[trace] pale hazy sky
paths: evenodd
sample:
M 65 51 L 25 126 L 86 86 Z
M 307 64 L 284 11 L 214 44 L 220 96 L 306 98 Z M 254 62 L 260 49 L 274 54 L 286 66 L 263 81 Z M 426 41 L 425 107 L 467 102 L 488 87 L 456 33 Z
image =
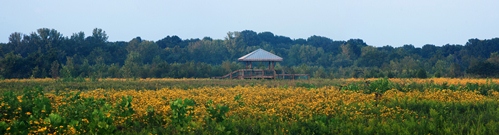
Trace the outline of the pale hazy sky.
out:
M 183 0 L 176 1 L 164 0 L 87 0 L 83 1 L 63 0 L 0 0 L 0 43 L 7 43 L 9 35 L 14 32 L 29 34 L 40 28 L 47 28 L 54 29 L 68 37 L 77 32 L 83 31 L 88 37 L 94 28 L 101 28 L 109 35 L 109 41 L 129 41 L 133 38 L 139 36 L 143 39 L 156 41 L 170 35 L 177 35 L 183 39 L 210 37 L 214 39 L 223 39 L 228 31 L 235 31 L 252 30 L 256 32 L 269 31 L 277 35 L 287 36 L 293 39 L 302 38 L 307 38 L 313 35 L 325 36 L 334 40 L 347 40 L 353 38 L 363 39 L 367 44 L 375 46 L 401 46 L 405 44 L 412 44 L 418 47 L 428 44 L 434 44 L 440 46 L 446 44 L 465 44 L 469 38 L 487 39 L 499 37 L 499 0 L 312 0 L 308 1 L 290 0 Z

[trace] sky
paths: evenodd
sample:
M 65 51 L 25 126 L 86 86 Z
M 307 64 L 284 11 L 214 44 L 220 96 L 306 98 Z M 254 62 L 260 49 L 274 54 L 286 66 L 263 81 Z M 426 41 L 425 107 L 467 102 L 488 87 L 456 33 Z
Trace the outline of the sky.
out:
M 138 36 L 145 40 L 157 41 L 169 35 L 176 35 L 183 39 L 210 37 L 214 39 L 224 39 L 228 32 L 248 30 L 252 30 L 258 33 L 267 31 L 294 39 L 307 38 L 313 35 L 323 36 L 336 40 L 361 39 L 369 45 L 376 46 L 383 46 L 388 45 L 396 47 L 411 44 L 417 47 L 427 44 L 431 44 L 439 46 L 447 44 L 459 44 L 464 45 L 470 38 L 487 39 L 499 37 L 499 0 L 308 0 L 183 0 L 179 1 L 167 0 L 87 0 L 83 1 L 63 0 L 0 0 L 0 43 L 7 43 L 9 35 L 15 32 L 30 34 L 40 28 L 54 29 L 68 37 L 75 33 L 83 31 L 87 37 L 92 34 L 93 28 L 101 28 L 109 36 L 108 41 L 129 41 Z

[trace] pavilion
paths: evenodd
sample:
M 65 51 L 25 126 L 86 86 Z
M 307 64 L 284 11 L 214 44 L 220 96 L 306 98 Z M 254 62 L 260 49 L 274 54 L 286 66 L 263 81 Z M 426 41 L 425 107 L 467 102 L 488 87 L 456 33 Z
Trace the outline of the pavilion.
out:
M 246 69 L 240 69 L 232 72 L 224 76 L 220 77 L 215 77 L 213 78 L 226 79 L 275 79 L 279 78 L 284 79 L 290 79 L 301 78 L 306 77 L 306 79 L 310 79 L 308 74 L 284 74 L 284 72 L 280 73 L 282 74 L 277 74 L 276 70 L 274 69 L 275 67 L 275 63 L 283 61 L 283 58 L 262 49 L 258 49 L 254 51 L 243 56 L 238 59 L 238 61 L 245 62 Z M 264 63 L 268 62 L 268 69 L 254 69 L 253 66 L 253 62 L 264 62 Z
M 241 61 L 246 63 L 246 69 L 251 69 L 252 67 L 252 62 L 269 62 L 268 69 L 269 70 L 274 70 L 275 64 L 275 62 L 280 62 L 284 59 L 276 55 L 262 49 L 258 49 L 250 53 L 239 58 L 238 61 Z

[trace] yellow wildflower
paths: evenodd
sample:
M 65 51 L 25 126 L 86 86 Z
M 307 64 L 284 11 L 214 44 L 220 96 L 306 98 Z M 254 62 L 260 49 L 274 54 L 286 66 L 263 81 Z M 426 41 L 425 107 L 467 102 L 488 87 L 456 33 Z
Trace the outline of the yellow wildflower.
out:
M 89 123 L 88 119 L 84 118 L 83 117 L 82 122 Z

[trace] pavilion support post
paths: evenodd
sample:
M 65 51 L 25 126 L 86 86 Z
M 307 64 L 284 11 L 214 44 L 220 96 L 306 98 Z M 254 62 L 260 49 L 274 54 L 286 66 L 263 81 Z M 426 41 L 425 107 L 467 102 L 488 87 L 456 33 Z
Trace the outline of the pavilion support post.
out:
M 261 71 L 262 75 L 262 80 L 265 76 L 265 70 L 263 70 Z
M 250 69 L 251 67 L 250 66 L 250 62 L 248 61 L 246 62 L 245 63 L 246 69 Z
M 252 67 L 252 62 L 251 61 L 247 61 L 246 64 L 246 69 L 251 69 Z
M 241 69 L 242 73 L 242 76 L 241 74 L 240 79 L 244 79 L 244 72 L 246 71 L 242 70 Z
M 250 79 L 253 79 L 253 69 L 251 69 L 250 74 Z
M 275 70 L 273 70 L 273 78 L 276 79 L 277 74 Z

